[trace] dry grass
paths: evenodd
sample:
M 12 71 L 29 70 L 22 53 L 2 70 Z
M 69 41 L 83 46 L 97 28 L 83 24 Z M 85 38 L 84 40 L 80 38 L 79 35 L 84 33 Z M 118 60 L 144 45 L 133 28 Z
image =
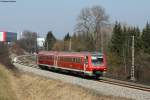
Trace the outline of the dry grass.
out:
M 98 94 L 87 89 L 85 89 L 81 87 L 68 84 L 60 81 L 52 80 L 47 79 L 42 77 L 31 75 L 23 74 L 19 77 L 21 78 L 14 79 L 17 80 L 17 85 L 16 82 L 13 86 L 16 90 L 17 97 L 22 100 L 129 100 L 127 99 L 126 99 L 118 97 L 106 96 Z
M 4 66 L 0 65 L 0 100 L 16 100 L 17 99 L 15 94 L 10 83 L 10 76 L 12 75 L 9 71 L 4 68 Z
M 117 97 L 110 96 L 106 96 L 93 92 L 90 90 L 77 86 L 71 85 L 67 83 L 62 82 L 57 80 L 52 80 L 38 76 L 33 75 L 25 73 L 20 73 L 15 76 L 14 75 L 12 72 L 10 72 L 3 67 L 0 66 L 0 100 L 128 100 L 128 99 Z

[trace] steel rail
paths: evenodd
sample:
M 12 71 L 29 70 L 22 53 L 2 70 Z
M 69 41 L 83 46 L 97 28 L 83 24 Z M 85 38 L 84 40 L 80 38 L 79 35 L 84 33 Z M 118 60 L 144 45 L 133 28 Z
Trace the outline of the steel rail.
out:
M 144 85 L 139 84 L 130 82 L 122 81 L 114 79 L 106 78 L 107 77 L 102 77 L 97 81 L 100 82 L 106 83 L 110 84 L 124 87 L 135 89 L 145 91 L 150 92 L 150 86 Z M 20 60 L 18 59 L 17 63 L 28 66 L 36 68 L 40 69 L 39 68 L 38 66 L 33 64 L 28 64 L 24 62 L 26 61 L 21 61 L 21 58 Z M 17 58 L 27 57 L 29 57 L 29 55 L 25 56 L 20 56 Z M 24 60 L 25 58 L 22 59 Z
M 129 82 L 122 81 L 120 82 L 117 80 L 113 80 L 113 81 L 110 79 L 111 80 L 103 78 L 97 82 L 101 82 L 111 84 L 120 86 L 125 87 L 126 87 L 139 90 L 150 92 L 150 87 L 148 86 L 138 84 Z

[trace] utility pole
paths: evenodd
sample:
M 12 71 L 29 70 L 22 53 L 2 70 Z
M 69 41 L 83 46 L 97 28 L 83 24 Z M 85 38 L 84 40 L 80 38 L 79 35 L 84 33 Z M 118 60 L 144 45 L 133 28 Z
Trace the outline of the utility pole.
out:
M 46 42 L 47 48 L 47 52 L 48 50 L 48 42 Z
M 101 44 L 101 51 L 102 53 L 104 49 L 103 40 L 103 34 L 101 30 L 101 26 L 100 28 L 100 32 Z
M 131 73 L 131 81 L 135 81 L 135 71 L 134 58 L 134 36 L 132 36 L 132 60 Z
M 71 41 L 71 37 L 70 36 L 69 45 L 69 51 L 71 51 L 71 45 L 72 45 Z

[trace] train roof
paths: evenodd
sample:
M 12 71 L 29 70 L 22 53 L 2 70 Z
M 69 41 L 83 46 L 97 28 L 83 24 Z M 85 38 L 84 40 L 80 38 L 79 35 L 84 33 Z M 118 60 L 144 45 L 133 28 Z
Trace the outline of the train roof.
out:
M 52 51 L 40 51 L 39 54 L 46 55 L 55 55 L 68 56 L 73 56 L 80 57 L 92 55 L 104 55 L 100 52 L 66 52 Z

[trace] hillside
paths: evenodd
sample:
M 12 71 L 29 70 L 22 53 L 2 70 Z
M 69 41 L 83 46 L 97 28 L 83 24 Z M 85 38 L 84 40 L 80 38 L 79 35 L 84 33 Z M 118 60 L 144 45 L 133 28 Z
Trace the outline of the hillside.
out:
M 12 88 L 12 85 L 10 83 L 11 77 L 10 76 L 12 75 L 9 71 L 4 68 L 4 66 L 0 65 L 0 100 L 17 100 L 17 98 Z
M 105 96 L 92 91 L 81 87 L 65 83 L 61 81 L 49 79 L 38 76 L 37 76 L 30 74 L 18 72 L 17 74 L 13 74 L 13 72 L 7 70 L 4 66 L 0 65 L 0 100 L 129 100 L 124 98 L 109 96 Z

